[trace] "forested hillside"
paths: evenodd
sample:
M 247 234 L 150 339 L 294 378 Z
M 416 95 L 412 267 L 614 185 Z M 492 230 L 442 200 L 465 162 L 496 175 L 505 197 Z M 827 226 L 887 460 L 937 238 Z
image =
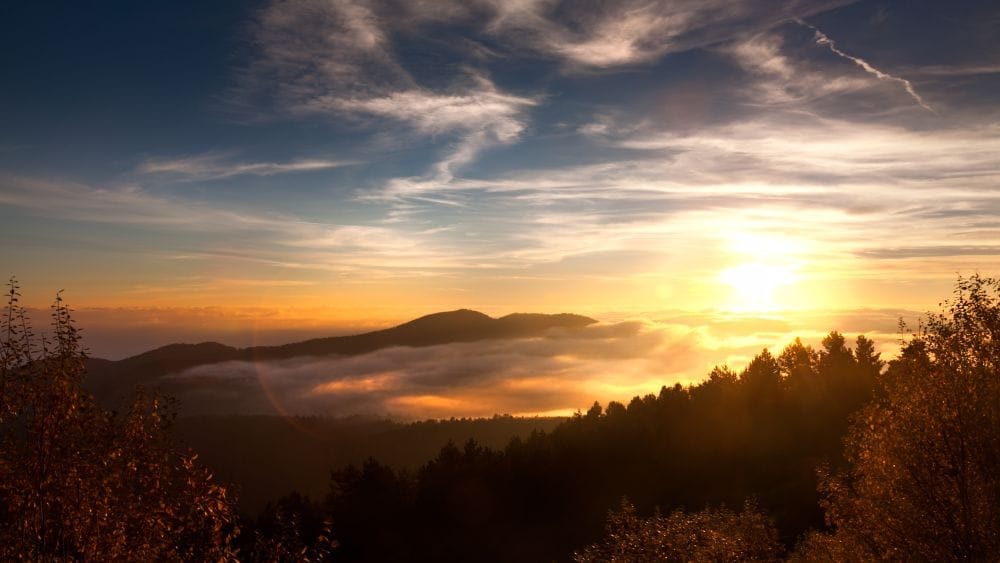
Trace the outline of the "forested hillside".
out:
M 844 468 L 841 444 L 851 415 L 873 396 L 882 363 L 870 340 L 859 336 L 853 349 L 839 333 L 831 333 L 818 351 L 795 341 L 776 356 L 764 349 L 740 374 L 723 367 L 715 369 L 704 383 L 687 388 L 677 385 L 623 404 L 596 405 L 547 433 L 535 433 L 526 439 L 515 439 L 500 449 L 472 442 L 448 445 L 416 472 L 398 471 L 389 464 L 374 460 L 335 471 L 331 483 L 332 493 L 316 509 L 302 509 L 302 499 L 287 501 L 305 514 L 324 515 L 334 522 L 342 556 L 360 560 L 395 560 L 417 551 L 437 560 L 544 560 L 561 558 L 600 536 L 608 511 L 627 497 L 641 513 L 722 505 L 738 508 L 751 497 L 776 521 L 782 541 L 791 546 L 804 531 L 824 525 L 817 490 L 816 467 Z
M 430 420 L 408 423 L 373 417 L 338 418 L 258 416 L 183 416 L 176 419 L 176 434 L 180 442 L 199 452 L 201 461 L 211 468 L 218 479 L 232 483 L 238 488 L 240 509 L 252 515 L 260 512 L 266 504 L 294 490 L 320 499 L 329 491 L 330 469 L 360 463 L 372 456 L 395 468 L 414 470 L 436 456 L 442 445 L 449 441 L 463 443 L 471 439 L 488 447 L 501 448 L 514 436 L 528 437 L 533 431 L 549 431 L 564 420 L 560 418 L 526 418 L 503 416 L 481 419 Z

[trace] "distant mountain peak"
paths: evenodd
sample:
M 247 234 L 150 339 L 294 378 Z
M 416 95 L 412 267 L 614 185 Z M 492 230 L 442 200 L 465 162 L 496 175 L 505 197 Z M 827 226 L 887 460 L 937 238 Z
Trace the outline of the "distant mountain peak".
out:
M 491 317 L 481 312 L 470 309 L 459 309 L 457 310 L 433 313 L 422 316 L 398 326 L 422 325 L 423 324 L 443 322 L 489 322 L 495 320 Z
M 592 318 L 581 315 L 569 313 L 548 314 L 532 313 L 512 313 L 497 319 L 502 321 L 506 319 L 511 320 L 532 319 L 537 320 L 546 319 L 573 324 L 580 323 L 581 326 L 598 323 L 596 322 L 600 322 Z
M 509 339 L 539 337 L 551 330 L 577 330 L 599 321 L 587 317 L 568 313 L 554 314 L 516 313 L 496 318 L 468 308 L 429 314 L 391 328 L 348 336 L 320 338 L 276 346 L 261 346 L 239 349 L 215 342 L 204 342 L 196 344 L 171 344 L 118 361 L 92 359 L 85 384 L 96 394 L 107 396 L 124 388 L 130 389 L 137 384 L 155 384 L 164 375 L 199 366 L 231 361 L 268 361 L 310 356 L 354 356 L 392 347 L 421 347 L 495 339 Z

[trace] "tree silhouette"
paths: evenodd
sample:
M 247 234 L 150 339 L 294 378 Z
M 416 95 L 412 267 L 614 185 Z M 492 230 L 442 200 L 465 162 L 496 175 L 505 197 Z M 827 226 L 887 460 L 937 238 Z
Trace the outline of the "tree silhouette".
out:
M 52 337 L 35 339 L 25 310 L 19 304 L 17 280 L 11 279 L 0 334 L 0 508 L 0 559 L 55 560 L 235 560 L 232 540 L 237 532 L 235 504 L 227 489 L 214 483 L 206 469 L 196 464 L 194 455 L 175 446 L 169 431 L 174 415 L 170 402 L 155 394 L 139 393 L 126 416 L 102 410 L 80 387 L 86 359 L 69 309 L 58 294 L 52 308 Z
M 332 539 L 331 520 L 324 516 L 322 506 L 312 502 L 309 498 L 294 492 L 275 503 L 269 503 L 256 522 L 253 534 L 244 534 L 241 556 L 243 560 L 253 561 L 309 563 L 330 560 L 338 543 Z
M 781 392 L 782 384 L 781 368 L 778 362 L 766 347 L 762 352 L 755 356 L 740 375 L 740 381 L 755 400 L 768 401 L 774 401 Z
M 858 414 L 847 441 L 850 471 L 825 478 L 823 485 L 828 522 L 836 528 L 832 534 L 813 534 L 800 550 L 806 558 L 915 559 L 921 560 L 994 559 L 1000 552 L 1000 375 L 1000 282 L 977 276 L 959 280 L 955 295 L 943 313 L 928 316 L 926 330 L 907 343 L 898 359 L 891 362 L 881 381 L 882 390 L 875 401 Z
M 799 337 L 784 349 L 778 359 L 781 372 L 787 385 L 792 388 L 800 388 L 810 384 L 816 375 L 816 370 L 819 359 L 818 355 L 811 346 L 804 345 Z

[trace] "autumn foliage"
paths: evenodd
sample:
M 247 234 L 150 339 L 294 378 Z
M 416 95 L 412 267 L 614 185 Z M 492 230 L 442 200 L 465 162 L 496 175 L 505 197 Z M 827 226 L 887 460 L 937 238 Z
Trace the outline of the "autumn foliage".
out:
M 122 414 L 103 410 L 80 387 L 87 360 L 69 310 L 58 295 L 52 307 L 51 336 L 36 338 L 24 308 L 20 307 L 17 283 L 11 279 L 0 331 L 0 554 L 0 560 L 180 560 L 219 561 L 235 559 L 236 510 L 233 495 L 196 462 L 197 456 L 176 446 L 169 431 L 174 416 L 170 402 L 154 393 L 138 393 L 129 412 Z
M 801 549 L 805 558 L 842 559 L 995 560 L 1000 554 L 1000 281 L 975 276 L 959 280 L 953 299 L 945 304 L 945 312 L 928 316 L 925 327 L 904 348 L 899 358 L 891 362 L 880 380 L 881 388 L 875 400 L 856 415 L 846 442 L 850 469 L 823 480 L 824 506 L 833 533 L 811 535 Z
M 610 513 L 604 539 L 574 554 L 574 560 L 580 563 L 652 561 L 776 561 L 783 551 L 776 529 L 770 519 L 752 503 L 748 502 L 739 514 L 725 508 L 714 509 L 710 508 L 690 514 L 679 509 L 667 516 L 657 514 L 644 518 L 637 515 L 636 508 L 623 499 L 621 509 Z

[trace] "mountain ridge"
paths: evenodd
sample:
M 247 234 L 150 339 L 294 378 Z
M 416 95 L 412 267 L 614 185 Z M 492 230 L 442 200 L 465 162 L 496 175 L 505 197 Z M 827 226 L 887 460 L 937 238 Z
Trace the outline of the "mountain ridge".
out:
M 136 386 L 153 384 L 162 376 L 198 366 L 234 361 L 278 360 L 309 356 L 355 356 L 394 346 L 419 347 L 484 340 L 524 338 L 540 336 L 553 329 L 570 330 L 578 329 L 599 322 L 589 317 L 567 313 L 551 314 L 515 313 L 496 318 L 468 308 L 425 315 L 393 327 L 352 335 L 317 338 L 279 345 L 238 348 L 211 341 L 196 343 L 172 343 L 117 361 L 95 358 L 88 360 L 88 373 L 83 385 L 101 399 Z

